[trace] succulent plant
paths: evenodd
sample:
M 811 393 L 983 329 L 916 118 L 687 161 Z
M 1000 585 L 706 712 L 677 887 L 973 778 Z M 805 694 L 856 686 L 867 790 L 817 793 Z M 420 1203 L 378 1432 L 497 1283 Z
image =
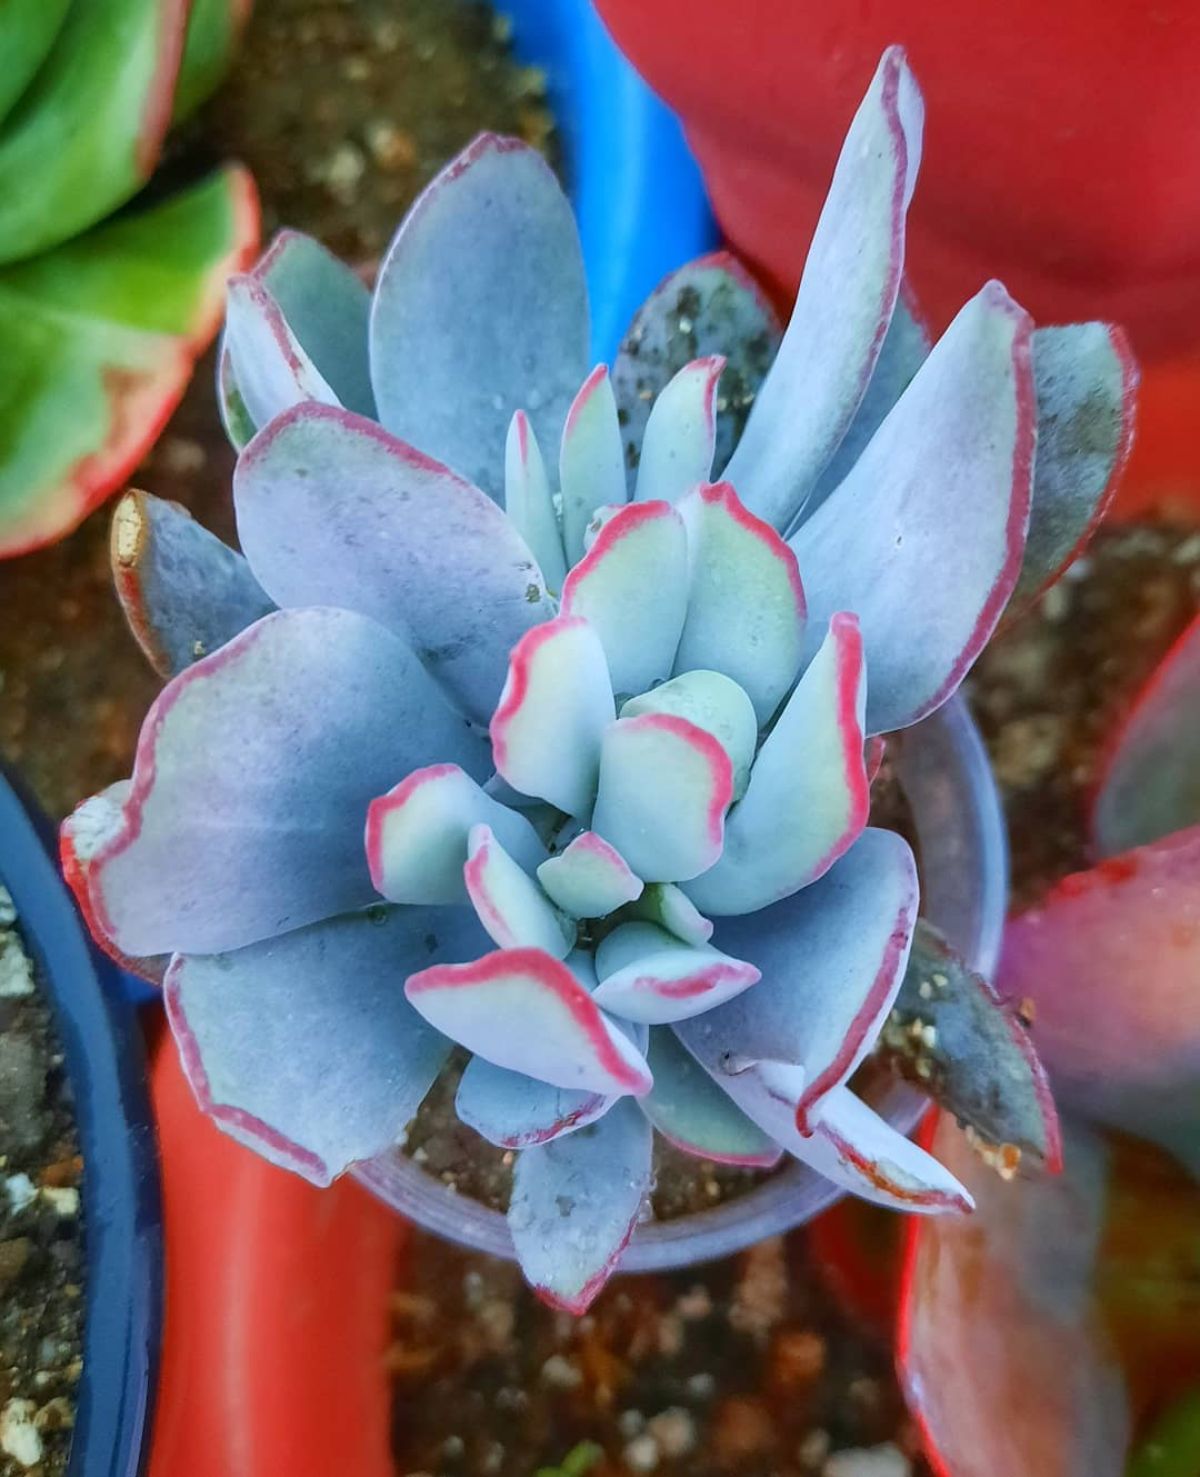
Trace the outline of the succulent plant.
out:
M 64 863 L 99 936 L 124 958 L 166 957 L 166 1008 L 196 1095 L 225 1130 L 319 1183 L 396 1146 L 456 1042 L 472 1053 L 458 1090 L 459 1115 L 493 1143 L 518 1150 L 508 1221 L 527 1277 L 556 1304 L 587 1307 L 643 1213 L 652 1173 L 652 1127 L 703 1158 L 766 1166 L 788 1152 L 859 1195 L 911 1210 L 966 1209 L 971 1200 L 939 1163 L 894 1130 L 846 1085 L 881 1030 L 905 972 L 918 906 L 916 862 L 901 836 L 866 825 L 881 735 L 920 720 L 951 695 L 1019 585 L 1040 588 L 1087 530 L 1128 441 L 1132 372 L 1118 335 L 1098 324 L 1038 334 L 998 284 L 987 285 L 932 348 L 901 286 L 904 220 L 921 146 L 921 98 L 900 51 L 887 52 L 848 136 L 787 333 L 735 261 L 710 256 L 673 274 L 642 308 L 612 369 L 587 371 L 587 306 L 578 241 L 568 203 L 540 157 L 514 141 L 482 137 L 429 187 L 399 229 L 372 292 L 310 239 L 285 233 L 253 271 L 232 281 L 220 379 L 228 426 L 242 449 L 233 485 L 242 556 L 165 504 L 135 493 L 117 509 L 117 582 L 136 634 L 169 683 L 144 724 L 132 778 L 85 803 L 63 827 Z
M 219 327 L 224 280 L 256 250 L 258 221 L 254 188 L 244 169 L 228 167 L 168 198 L 106 223 L 103 219 L 134 196 L 155 170 L 170 124 L 195 108 L 212 89 L 227 62 L 243 11 L 243 0 L 6 0 L 0 14 L 0 341 L 8 371 L 0 405 L 0 557 L 20 553 L 61 536 L 126 479 L 154 440 L 189 380 L 193 364 Z

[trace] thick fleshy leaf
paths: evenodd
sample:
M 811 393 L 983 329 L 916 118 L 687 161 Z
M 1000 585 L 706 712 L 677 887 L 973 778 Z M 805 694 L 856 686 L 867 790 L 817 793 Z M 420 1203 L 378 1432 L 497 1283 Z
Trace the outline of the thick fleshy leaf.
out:
M 804 506 L 801 517 L 807 517 L 846 477 L 881 424 L 911 382 L 927 356 L 931 346 L 930 335 L 907 284 L 902 282 L 899 296 L 873 373 L 858 409 L 837 450 Z
M 714 929 L 713 923 L 701 915 L 681 889 L 672 883 L 656 883 L 646 887 L 629 911 L 630 915 L 656 924 L 684 942 L 698 946 L 706 943 L 711 939 Z
M 1044 1069 L 1037 1057 L 1018 1002 L 1002 1000 L 983 977 L 974 972 L 933 926 L 923 919 L 917 922 L 913 946 L 903 983 L 880 1039 L 880 1058 L 930 1096 L 1000 1156 L 1000 1164 L 1014 1167 L 1019 1155 L 1027 1153 L 1056 1173 L 1062 1167 L 1059 1123 Z
M 852 610 L 860 617 L 871 677 L 866 730 L 874 734 L 904 727 L 933 711 L 952 694 L 993 631 L 1018 577 L 1028 522 L 1036 430 L 1028 315 L 993 281 L 961 310 L 842 484 L 790 540 L 804 575 L 810 618 L 823 622 L 836 610 Z
M 769 300 L 735 256 L 723 250 L 696 260 L 668 275 L 640 308 L 622 344 L 613 368 L 613 382 L 620 414 L 626 461 L 632 489 L 647 424 L 655 402 L 675 375 L 695 360 L 720 355 L 726 360 L 717 403 L 714 475 L 725 466 L 743 429 L 753 401 L 777 351 L 783 330 Z
M 365 845 L 372 883 L 379 893 L 393 902 L 413 904 L 467 904 L 470 900 L 464 877 L 472 829 L 481 824 L 489 827 L 524 868 L 534 869 L 547 853 L 529 819 L 497 801 L 456 764 L 442 763 L 418 769 L 380 797 L 372 799 L 366 815 Z
M 506 683 L 489 728 L 496 770 L 515 790 L 546 800 L 571 815 L 586 817 L 591 811 L 598 780 L 602 736 L 616 713 L 604 651 L 596 631 L 582 618 L 558 617 L 530 631 L 512 650 Z
M 720 483 L 695 490 L 679 505 L 688 529 L 690 576 L 687 618 L 678 650 L 675 670 L 714 669 L 739 682 L 752 701 L 760 726 L 767 723 L 796 677 L 803 654 L 806 606 L 796 557 L 769 525 L 747 512 L 729 483 Z
M 1093 1292 L 1103 1224 L 1107 1157 L 1103 1144 L 1081 1125 L 1068 1125 L 1064 1174 L 1008 1185 L 977 1159 L 948 1115 L 942 1116 L 932 1149 L 967 1184 L 978 1202 L 974 1217 L 923 1222 L 911 1230 L 897 1350 L 901 1378 L 937 1470 L 959 1477 L 996 1477 L 999 1473 L 1058 1474 L 1062 1477 L 1122 1477 L 1131 1419 L 1121 1370 Z
M 127 478 L 146 453 L 184 391 L 194 360 L 218 326 L 226 275 L 240 267 L 257 242 L 258 215 L 252 182 L 244 170 L 226 169 L 158 206 L 122 217 L 54 251 L 0 271 L 0 335 L 6 347 L 6 372 L 0 395 L 0 557 L 24 552 L 64 534 Z
M 757 986 L 696 1022 L 688 1043 L 710 1061 L 723 1053 L 736 1065 L 745 1060 L 779 1061 L 803 1067 L 804 1085 L 796 1106 L 802 1121 L 826 1092 L 847 1081 L 875 1041 L 899 990 L 912 940 L 918 902 L 917 866 L 906 842 L 894 832 L 869 828 L 824 878 L 764 912 L 723 922 L 719 934 L 722 947 L 755 964 L 762 977 Z
M 433 966 L 409 977 L 404 987 L 410 1001 L 430 1024 L 487 1061 L 556 1086 L 613 1095 L 646 1093 L 652 1081 L 642 1054 L 595 1004 L 588 990 L 565 964 L 534 948 L 499 950 L 467 964 Z
M 1037 446 L 1029 527 L 1022 568 L 1013 597 L 1013 609 L 1027 605 L 1070 563 L 1088 540 L 1111 499 L 1133 440 L 1134 401 L 1139 373 L 1123 331 L 1106 324 L 1093 322 L 1038 329 L 1033 336 L 1033 367 L 1038 419 Z
M 311 401 L 340 407 L 339 399 L 299 343 L 270 293 L 253 276 L 242 274 L 231 279 L 228 285 L 224 347 L 241 402 L 252 422 L 259 428 L 296 405 Z
M 607 1112 L 616 1099 L 600 1094 L 554 1086 L 497 1066 L 476 1055 L 466 1066 L 458 1088 L 455 1105 L 458 1117 L 491 1143 L 503 1149 L 520 1149 L 543 1144 L 597 1120 Z
M 272 602 L 254 578 L 245 559 L 197 522 L 181 506 L 133 489 L 117 505 L 112 526 L 111 555 L 115 587 L 130 628 L 153 668 L 166 679 L 217 649 L 273 609 Z
M 863 831 L 869 811 L 869 792 L 863 754 L 863 717 L 866 688 L 861 636 L 854 616 L 835 613 L 825 639 L 757 755 L 746 792 L 726 820 L 724 849 L 715 866 L 683 888 L 700 911 L 720 915 L 754 912 L 807 886 L 825 873 Z
M 482 745 L 440 700 L 436 690 L 404 643 L 375 623 L 347 611 L 314 609 L 273 613 L 171 681 L 150 710 L 141 731 L 131 785 L 120 811 L 68 832 L 91 912 L 103 933 L 125 954 L 212 953 L 233 949 L 375 901 L 361 836 L 369 802 L 394 775 L 446 754 L 479 771 Z
M 518 411 L 510 424 L 506 443 L 504 508 L 507 514 L 533 553 L 551 590 L 561 592 L 566 574 L 566 564 L 560 527 L 543 458 L 528 417 L 524 411 Z
M 659 712 L 616 721 L 604 733 L 601 751 L 599 785 L 593 821 L 594 830 L 618 849 L 635 873 L 645 881 L 675 881 L 693 877 L 713 865 L 722 850 L 726 813 L 732 797 L 732 764 L 723 747 L 712 735 L 685 719 Z
M 565 958 L 575 944 L 576 928 L 552 904 L 536 881 L 500 844 L 489 827 L 482 824 L 472 828 L 468 841 L 468 858 L 464 868 L 464 879 L 472 904 L 483 927 L 500 948 L 535 948 L 558 958 Z
M 648 1059 L 655 1082 L 650 1092 L 639 1103 L 656 1129 L 677 1148 L 713 1162 L 753 1167 L 771 1168 L 780 1160 L 783 1151 L 737 1107 L 681 1045 L 670 1030 L 662 1029 L 650 1033 Z
M 1159 839 L 1185 827 L 1200 824 L 1200 616 L 1184 632 L 1135 701 L 1118 734 L 1104 766 L 1091 819 L 1093 840 L 1103 857 Z
M 621 709 L 621 717 L 626 718 L 649 713 L 667 713 L 685 719 L 711 734 L 724 748 L 733 767 L 733 799 L 739 799 L 746 789 L 758 739 L 758 726 L 753 705 L 744 689 L 720 672 L 705 670 L 690 670 L 625 703 Z
M 55 41 L 70 5 L 70 0 L 8 0 L 0 14 L 0 53 L 4 58 L 3 74 L 0 78 L 0 121 L 6 115 L 38 70 Z
M 481 935 L 468 911 L 378 908 L 334 918 L 227 954 L 175 958 L 164 984 L 166 1009 L 185 1071 L 201 1105 L 225 1131 L 268 1158 L 324 1186 L 354 1162 L 382 1153 L 397 1144 L 448 1055 L 449 1043 L 426 1025 L 405 999 L 398 982 L 431 954 L 471 952 Z
M 663 500 L 674 503 L 698 484 L 707 483 L 711 474 L 716 435 L 716 409 L 717 385 L 726 362 L 722 356 L 716 355 L 688 363 L 668 382 L 653 405 L 640 448 L 635 496 L 637 501 Z
M 585 556 L 569 572 L 562 590 L 562 614 L 581 617 L 590 622 L 603 644 L 613 690 L 618 696 L 642 693 L 671 674 L 688 601 L 688 537 L 682 517 L 667 502 L 659 501 L 625 505 L 606 521 Z
M 920 165 L 923 100 L 900 47 L 888 48 L 848 132 L 809 251 L 789 326 L 726 472 L 751 510 L 781 530 L 787 528 L 847 432 L 866 391 L 887 333 L 899 291 L 904 257 L 905 216 Z
M 626 491 L 621 438 L 613 389 L 606 367 L 601 364 L 588 376 L 572 403 L 563 430 L 559 463 L 563 542 L 568 566 L 578 563 L 585 551 L 585 533 L 597 509 L 624 503 Z
M 546 860 L 537 869 L 538 878 L 547 894 L 556 905 L 574 918 L 600 918 L 637 899 L 643 892 L 643 883 L 632 871 L 616 849 L 593 831 L 585 831 L 573 839 L 561 853 Z
M 542 447 L 557 448 L 569 405 L 587 371 L 588 311 L 581 248 L 570 204 L 542 157 L 518 140 L 482 134 L 432 181 L 404 219 L 380 270 L 370 323 L 370 364 L 376 400 L 382 424 L 498 498 L 506 431 L 514 411 L 526 408 Z
M 706 1012 L 748 989 L 762 977 L 758 968 L 707 945 L 687 945 L 653 923 L 637 921 L 622 924 L 604 937 L 595 951 L 599 984 L 593 996 L 597 1004 L 622 1018 L 652 1025 L 669 1023 Z
M 0 138 L 0 262 L 18 261 L 57 246 L 109 214 L 138 190 L 155 166 L 170 121 L 172 97 L 183 48 L 187 0 L 89 0 L 71 7 L 44 62 Z
M 335 408 L 311 403 L 296 406 L 259 434 L 239 459 L 234 481 L 239 536 L 255 575 L 280 606 L 333 604 L 368 615 L 407 637 L 428 669 L 469 717 L 486 723 L 499 697 L 509 651 L 526 631 L 548 617 L 553 608 L 533 556 L 511 522 L 480 490 L 364 419 Z
M 650 1124 L 633 1101 L 618 1101 L 599 1122 L 521 1154 L 515 1167 L 508 1222 L 523 1273 L 542 1299 L 554 1306 L 578 1314 L 585 1312 L 613 1272 L 639 1218 L 651 1185 L 652 1134 Z
M 1033 1002 L 1035 1042 L 1060 1104 L 1111 1126 L 1149 1138 L 1177 1154 L 1195 1172 L 1200 1172 L 1200 857 L 1200 827 L 1193 827 L 1064 879 L 1041 904 L 1008 924 L 997 986 L 1006 998 Z
M 188 117 L 215 91 L 227 69 L 251 8 L 250 0 L 191 0 L 188 11 L 186 34 L 172 108 L 172 124 L 177 123 Z

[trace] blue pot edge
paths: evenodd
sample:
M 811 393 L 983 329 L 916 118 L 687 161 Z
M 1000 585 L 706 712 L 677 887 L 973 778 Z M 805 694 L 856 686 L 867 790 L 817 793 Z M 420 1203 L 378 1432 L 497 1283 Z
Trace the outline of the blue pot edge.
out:
M 0 878 L 12 896 L 24 942 L 37 963 L 54 1014 L 73 1092 L 84 1171 L 82 1188 L 86 1274 L 82 1372 L 77 1390 L 75 1427 L 68 1470 L 69 1477 L 133 1477 L 142 1470 L 156 1392 L 163 1305 L 163 1230 L 157 1150 L 146 1076 L 145 1047 L 136 1009 L 122 989 L 118 970 L 91 944 L 86 927 L 59 871 L 53 829 L 7 771 L 0 770 Z

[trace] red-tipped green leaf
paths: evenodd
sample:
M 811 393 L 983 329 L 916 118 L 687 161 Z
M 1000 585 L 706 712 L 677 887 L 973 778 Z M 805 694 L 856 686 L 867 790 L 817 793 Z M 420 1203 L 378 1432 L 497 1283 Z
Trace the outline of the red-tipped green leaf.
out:
M 578 918 L 599 918 L 638 898 L 643 893 L 643 883 L 632 871 L 616 849 L 593 831 L 585 831 L 573 839 L 561 853 L 543 862 L 537 869 L 538 878 L 550 899 L 570 916 Z
M 758 742 L 758 726 L 753 705 L 744 689 L 720 672 L 708 670 L 687 670 L 680 675 L 625 703 L 621 709 L 621 718 L 628 718 L 650 713 L 664 713 L 685 719 L 712 735 L 726 751 L 733 769 L 733 797 L 738 800 L 745 791 Z
M 640 448 L 635 498 L 641 502 L 659 499 L 674 503 L 698 484 L 706 483 L 711 475 L 716 434 L 717 385 L 725 365 L 724 357 L 716 355 L 688 363 L 666 384 L 653 405 Z
M 551 903 L 537 882 L 503 847 L 485 823 L 472 828 L 468 841 L 468 856 L 464 869 L 464 879 L 469 897 L 481 924 L 497 946 L 503 949 L 534 948 L 561 959 L 571 951 L 575 942 L 576 928 Z
M 476 1055 L 466 1066 L 457 1091 L 455 1105 L 458 1117 L 496 1147 L 513 1150 L 544 1144 L 597 1120 L 609 1110 L 615 1099 L 600 1094 L 554 1086 L 497 1066 Z
M 572 403 L 563 428 L 559 465 L 563 540 L 568 566 L 574 565 L 585 553 L 587 528 L 598 509 L 624 503 L 626 487 L 620 430 L 612 385 L 605 366 L 600 365 L 588 376 Z
M 757 967 L 711 947 L 685 944 L 654 924 L 640 921 L 621 924 L 602 939 L 595 953 L 599 984 L 593 995 L 598 1005 L 624 1019 L 653 1025 L 670 1023 L 709 1011 L 755 985 L 762 975 Z

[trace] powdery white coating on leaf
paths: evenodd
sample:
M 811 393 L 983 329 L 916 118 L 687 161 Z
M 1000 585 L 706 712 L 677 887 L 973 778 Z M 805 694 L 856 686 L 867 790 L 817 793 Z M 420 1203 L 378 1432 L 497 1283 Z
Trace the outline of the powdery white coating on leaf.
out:
M 523 1273 L 544 1301 L 573 1313 L 583 1314 L 610 1277 L 636 1225 L 651 1184 L 652 1127 L 635 1103 L 626 1099 L 617 1103 L 599 1122 L 520 1155 L 515 1168 L 508 1222 Z
M 706 1160 L 749 1167 L 773 1167 L 782 1157 L 783 1151 L 735 1105 L 680 1044 L 670 1029 L 652 1030 L 647 1057 L 654 1077 L 654 1086 L 639 1104 L 656 1129 L 674 1146 Z
M 901 1380 L 936 1470 L 960 1477 L 993 1477 L 999 1473 L 1061 1473 L 1065 1477 L 1119 1477 L 1125 1472 L 1131 1431 L 1129 1400 L 1117 1350 L 1113 1347 L 1095 1281 L 1105 1220 L 1109 1159 L 1101 1140 L 1081 1125 L 1068 1125 L 1064 1174 L 1007 1184 L 976 1157 L 949 1114 L 942 1114 L 931 1146 L 976 1196 L 976 1213 L 967 1220 L 947 1217 L 912 1225 L 902 1290 L 897 1362 Z
M 716 435 L 716 401 L 718 381 L 725 366 L 725 358 L 716 355 L 690 362 L 667 383 L 653 403 L 640 448 L 635 499 L 640 502 L 662 499 L 673 504 L 698 484 L 706 483 L 711 475 Z
M 295 407 L 261 432 L 239 458 L 234 481 L 239 538 L 255 575 L 280 606 L 328 604 L 359 611 L 404 635 L 458 707 L 477 722 L 487 722 L 499 696 L 510 649 L 526 631 L 549 616 L 553 607 L 531 551 L 501 510 L 477 488 L 366 420 L 326 406 L 308 404 Z
M 882 348 L 899 291 L 904 256 L 905 216 L 919 168 L 924 109 L 921 95 L 900 47 L 888 48 L 850 127 L 812 240 L 788 329 L 725 473 L 751 510 L 777 528 L 786 530 L 841 442 L 861 403 Z
M 545 1143 L 602 1118 L 617 1099 L 600 1094 L 558 1087 L 503 1069 L 475 1055 L 464 1070 L 454 1102 L 459 1118 L 492 1144 L 503 1149 L 520 1149 Z
M 132 632 L 155 670 L 166 679 L 217 649 L 273 609 L 273 604 L 254 578 L 245 559 L 194 520 L 181 506 L 132 489 L 117 505 L 112 526 L 111 553 L 115 588 Z
M 499 948 L 536 948 L 557 958 L 565 958 L 575 944 L 575 926 L 556 910 L 537 882 L 502 846 L 487 825 L 480 824 L 472 828 L 468 841 L 468 857 L 463 874 L 468 894 L 482 926 Z
M 726 818 L 724 850 L 715 866 L 683 888 L 700 911 L 720 916 L 756 911 L 809 885 L 827 871 L 862 832 L 870 808 L 863 752 L 863 718 L 866 687 L 861 638 L 855 617 L 841 612 L 833 616 L 827 635 L 756 757 L 746 793 Z
M 619 423 L 612 385 L 606 367 L 600 364 L 589 375 L 573 401 L 563 429 L 559 460 L 562 533 L 568 566 L 576 564 L 584 554 L 586 530 L 596 510 L 607 505 L 621 505 L 626 499 L 626 489 Z
M 667 713 L 685 719 L 711 734 L 726 751 L 733 769 L 733 797 L 738 799 L 745 791 L 758 740 L 758 726 L 753 705 L 745 691 L 735 682 L 718 671 L 690 670 L 627 702 L 621 708 L 622 719 L 649 713 Z
M 86 868 L 89 902 L 97 927 L 121 952 L 138 957 L 168 952 L 209 953 L 233 949 L 375 901 L 361 838 L 369 801 L 396 774 L 447 754 L 478 773 L 485 767 L 483 747 L 446 705 L 412 653 L 385 628 L 347 610 L 312 609 L 274 612 L 168 684 L 147 715 L 138 743 L 132 782 L 117 825 Z
M 618 695 L 639 694 L 671 674 L 688 605 L 688 538 L 681 515 L 665 501 L 624 505 L 606 520 L 586 554 L 568 573 L 562 592 L 562 614 L 588 619 L 603 644 L 613 691 Z
M 751 698 L 760 727 L 767 723 L 798 674 L 804 647 L 806 603 L 796 557 L 773 529 L 747 511 L 728 482 L 697 488 L 679 504 L 687 526 L 690 569 L 687 617 L 679 646 L 675 670 L 714 668 L 739 683 Z
M 709 946 L 685 944 L 651 922 L 626 922 L 604 936 L 595 953 L 599 984 L 593 996 L 597 1004 L 621 1018 L 653 1025 L 664 1024 L 699 1015 L 744 992 L 761 978 L 760 969 Z
M 543 158 L 518 140 L 483 134 L 431 182 L 404 219 L 381 266 L 370 319 L 370 366 L 380 420 L 391 432 L 417 445 L 498 499 L 507 427 L 516 409 L 527 409 L 540 445 L 556 449 L 571 400 L 586 373 L 589 329 L 585 278 L 578 233 L 570 204 Z
M 469 910 L 375 909 L 338 917 L 226 954 L 175 958 L 164 983 L 166 1010 L 187 1075 L 200 1104 L 227 1133 L 318 1184 L 327 1184 L 353 1163 L 377 1155 L 397 1144 L 445 1060 L 450 1044 L 426 1025 L 405 999 L 398 982 L 432 956 L 461 956 L 477 949 L 483 938 Z
M 860 618 L 871 680 L 867 716 L 868 734 L 906 727 L 932 712 L 954 692 L 993 630 L 1017 580 L 1028 522 L 1036 429 L 1028 315 L 993 281 L 960 311 L 847 477 L 790 540 L 804 574 L 810 617 L 823 622 L 836 610 L 853 610 Z
M 641 1053 L 595 1004 L 589 991 L 568 966 L 537 949 L 523 948 L 497 951 L 462 965 L 435 965 L 409 977 L 404 992 L 423 1017 L 444 1034 L 490 1062 L 554 1085 L 612 1095 L 646 1092 L 652 1081 Z
M 722 947 L 754 964 L 762 976 L 758 986 L 694 1022 L 691 1040 L 713 1058 L 723 1052 L 739 1059 L 783 1061 L 804 1068 L 804 1086 L 796 1108 L 802 1120 L 825 1093 L 848 1080 L 875 1042 L 900 988 L 912 941 L 919 897 L 916 864 L 908 844 L 895 832 L 868 828 L 844 857 L 822 879 L 761 913 L 723 921 L 719 935 Z
M 546 860 L 537 869 L 538 878 L 549 897 L 570 916 L 578 918 L 600 918 L 637 899 L 643 893 L 643 883 L 632 871 L 616 849 L 593 831 L 585 831 L 573 839 L 561 853 Z
M 470 832 L 481 823 L 489 826 L 524 867 L 535 868 L 547 852 L 527 818 L 493 798 L 456 764 L 434 764 L 411 773 L 387 793 L 371 800 L 366 819 L 365 845 L 372 883 L 380 894 L 393 902 L 415 904 L 465 904 L 469 901 L 463 871 L 468 858 Z
M 563 548 L 561 531 L 543 458 L 530 422 L 524 411 L 517 411 L 509 427 L 505 453 L 505 511 L 531 550 L 550 589 L 556 593 L 562 590 L 567 567 Z
M 1092 839 L 1102 857 L 1157 840 L 1187 826 L 1200 825 L 1200 616 L 1183 633 L 1134 702 L 1104 763 L 1091 818 Z
M 581 819 L 590 815 L 597 788 L 602 737 L 616 712 L 604 650 L 596 631 L 582 618 L 560 616 L 528 632 L 511 652 L 507 679 L 489 728 L 496 771 L 518 791 L 544 800 Z
M 723 747 L 710 734 L 687 720 L 662 713 L 649 713 L 612 722 L 603 735 L 598 792 L 593 820 L 593 829 L 618 849 L 635 873 L 645 881 L 675 881 L 693 877 L 713 865 L 721 853 L 726 811 L 732 799 L 732 765 Z
M 245 409 L 256 426 L 263 426 L 296 404 L 312 401 L 339 407 L 340 401 L 296 339 L 270 293 L 250 275 L 233 276 L 227 285 L 225 343 L 233 378 Z

